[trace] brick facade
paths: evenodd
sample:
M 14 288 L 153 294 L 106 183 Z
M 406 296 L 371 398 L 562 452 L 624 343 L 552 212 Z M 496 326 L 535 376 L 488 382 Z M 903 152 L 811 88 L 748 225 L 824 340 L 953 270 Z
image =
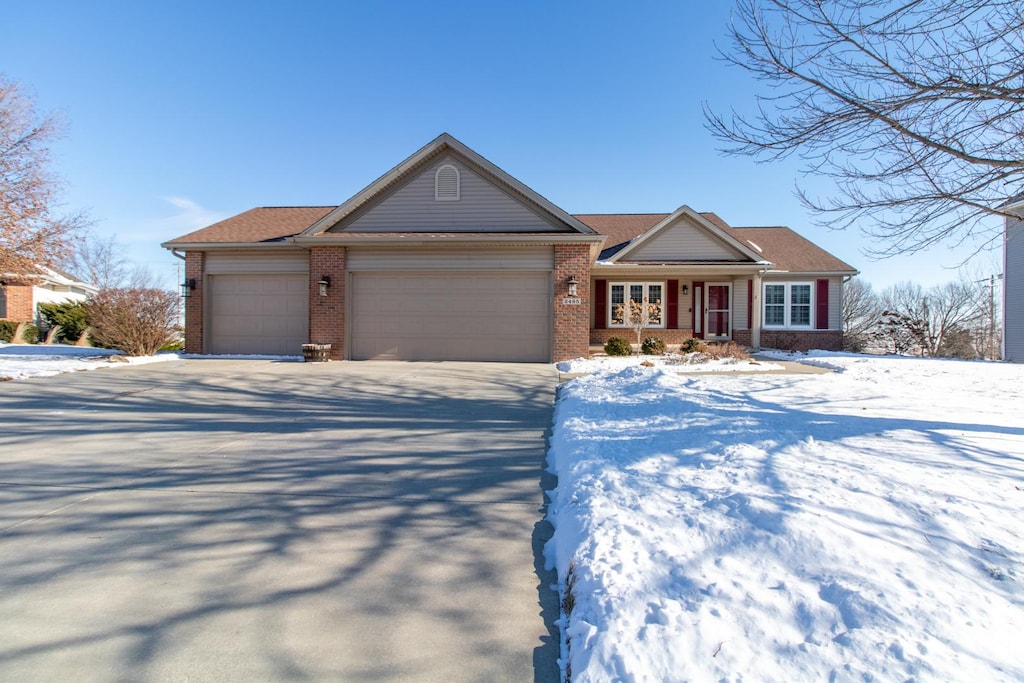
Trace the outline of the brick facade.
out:
M 797 351 L 807 351 L 813 349 L 836 351 L 842 350 L 843 344 L 843 333 L 839 331 L 808 331 L 774 330 L 761 329 L 761 347 L 769 349 L 781 349 Z
M 4 290 L 2 295 L 4 306 L 0 308 L 0 319 L 18 322 L 34 322 L 33 289 L 32 285 L 9 284 L 0 286 Z
M 196 287 L 185 300 L 185 353 L 200 354 L 204 352 L 204 284 L 205 252 L 186 252 L 185 267 L 185 280 L 196 279 Z
M 331 343 L 331 360 L 343 360 L 345 356 L 345 291 L 346 247 L 339 246 L 312 247 L 309 256 L 309 342 L 322 344 Z M 326 296 L 319 296 L 319 282 L 324 275 L 331 279 Z
M 590 269 L 591 265 L 590 246 L 586 244 L 554 245 L 554 274 L 553 361 L 558 362 L 589 355 L 591 295 Z M 567 281 L 573 275 L 579 282 L 577 289 L 577 297 L 580 301 L 580 305 L 564 304 L 563 299 L 569 297 Z

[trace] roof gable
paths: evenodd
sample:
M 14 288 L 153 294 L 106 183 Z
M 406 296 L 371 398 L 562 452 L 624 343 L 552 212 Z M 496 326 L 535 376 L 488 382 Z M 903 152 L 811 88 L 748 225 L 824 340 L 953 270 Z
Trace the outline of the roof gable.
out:
M 609 254 L 605 261 L 614 262 L 742 262 L 752 263 L 767 262 L 765 257 L 707 218 L 684 205 L 614 253 Z
M 596 234 L 592 229 L 568 214 L 449 135 L 442 134 L 306 230 L 304 236 L 345 233 L 419 233 L 451 232 L 498 233 L 559 232 L 592 235 Z M 439 201 L 434 196 L 434 180 L 437 169 L 448 164 L 458 169 L 462 189 L 458 201 Z

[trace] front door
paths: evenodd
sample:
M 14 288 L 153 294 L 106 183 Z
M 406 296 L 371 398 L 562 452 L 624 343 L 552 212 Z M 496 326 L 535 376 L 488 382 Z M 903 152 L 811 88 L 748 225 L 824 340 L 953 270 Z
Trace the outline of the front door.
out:
M 707 304 L 705 310 L 705 331 L 704 338 L 711 340 L 731 339 L 731 313 L 730 309 L 731 295 L 731 284 L 719 284 L 707 283 L 706 289 Z

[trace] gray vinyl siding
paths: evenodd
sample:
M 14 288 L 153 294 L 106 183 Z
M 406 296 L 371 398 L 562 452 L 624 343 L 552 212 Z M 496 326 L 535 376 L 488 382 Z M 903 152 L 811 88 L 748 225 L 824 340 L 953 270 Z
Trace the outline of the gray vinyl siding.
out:
M 840 330 L 842 325 L 842 289 L 843 283 L 841 277 L 829 278 L 829 315 L 828 330 Z
M 732 314 L 733 320 L 732 325 L 734 330 L 745 330 L 749 329 L 748 322 L 748 299 L 749 301 L 747 279 L 733 281 L 732 286 L 732 303 L 733 309 Z
M 455 248 L 427 248 L 405 249 L 370 248 L 349 248 L 346 268 L 351 271 L 420 271 L 443 270 L 536 270 L 551 271 L 554 266 L 554 255 L 552 246 L 533 246 L 529 247 L 500 247 L 459 249 Z
M 1006 220 L 1006 238 L 1004 248 L 1004 359 L 1013 362 L 1024 362 L 1024 220 Z
M 308 273 L 309 254 L 305 249 L 262 252 L 207 252 L 205 263 L 205 273 L 213 275 L 217 274 L 286 273 Z
M 527 205 L 524 200 L 506 191 L 453 155 L 445 155 L 426 165 L 421 172 L 377 202 L 340 222 L 329 232 L 413 232 L 432 231 L 455 232 L 537 232 L 570 231 L 570 227 L 547 220 Z M 454 165 L 460 173 L 460 199 L 456 201 L 439 201 L 435 199 L 435 171 L 444 164 Z
M 677 223 L 671 225 L 643 243 L 634 251 L 623 257 L 621 261 L 640 261 L 657 262 L 680 261 L 750 261 L 744 255 L 710 234 L 704 229 L 681 218 Z

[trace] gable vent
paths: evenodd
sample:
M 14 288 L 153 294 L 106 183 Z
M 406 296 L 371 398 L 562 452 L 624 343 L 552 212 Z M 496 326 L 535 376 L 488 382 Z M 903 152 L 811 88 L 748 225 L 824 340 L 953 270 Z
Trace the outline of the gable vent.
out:
M 435 174 L 435 199 L 439 201 L 456 201 L 460 199 L 460 174 L 458 170 L 454 165 L 446 164 L 438 168 Z

